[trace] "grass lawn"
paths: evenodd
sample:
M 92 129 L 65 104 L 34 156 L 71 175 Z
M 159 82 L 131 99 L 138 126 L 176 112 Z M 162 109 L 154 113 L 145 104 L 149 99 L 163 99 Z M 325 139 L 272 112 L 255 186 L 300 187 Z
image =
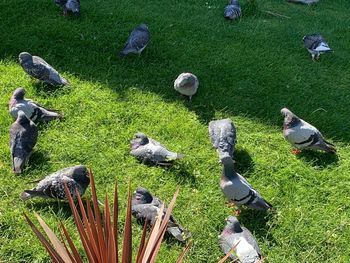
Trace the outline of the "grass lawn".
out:
M 125 211 L 128 178 L 132 177 L 132 187 L 143 186 L 168 203 L 178 185 L 181 189 L 174 212 L 180 223 L 192 232 L 194 243 L 185 262 L 216 262 L 223 256 L 216 240 L 225 223 L 225 218 L 232 213 L 219 187 L 220 168 L 216 153 L 209 141 L 207 127 L 209 120 L 220 118 L 232 118 L 237 128 L 238 141 L 236 155 L 237 170 L 275 207 L 276 212 L 260 213 L 244 209 L 238 219 L 254 233 L 268 262 L 350 262 L 350 207 L 349 203 L 350 135 L 349 129 L 350 85 L 350 2 L 346 0 L 321 1 L 315 6 L 292 5 L 281 0 L 258 1 L 260 10 L 268 10 L 291 17 L 291 19 L 272 16 L 261 12 L 255 15 L 249 11 L 246 0 L 241 0 L 242 10 L 246 15 L 238 22 L 225 21 L 222 15 L 226 1 L 208 1 L 190 0 L 168 1 L 155 0 L 143 1 L 82 0 L 82 16 L 78 19 L 64 18 L 59 8 L 50 0 L 0 0 L 0 105 L 0 258 L 5 262 L 49 262 L 49 258 L 24 220 L 23 211 L 33 217 L 33 211 L 38 212 L 54 229 L 62 220 L 73 234 L 75 230 L 68 203 L 36 199 L 23 203 L 18 194 L 32 186 L 31 182 L 59 169 L 81 163 L 92 167 L 101 200 L 106 191 L 111 199 L 115 180 L 119 182 L 122 219 Z M 13 121 L 7 110 L 7 103 L 14 89 L 20 86 L 27 90 L 27 96 L 46 106 L 61 110 L 65 116 L 64 120 L 39 125 L 40 135 L 28 168 L 19 176 L 11 172 L 8 129 Z M 291 148 L 281 135 L 282 117 L 279 110 L 285 106 L 318 127 L 325 137 L 337 145 L 338 156 L 306 152 L 297 157 L 291 154 Z M 142 131 L 177 152 L 183 153 L 187 156 L 170 169 L 142 165 L 129 155 L 129 141 L 136 131 Z M 50 88 L 30 79 L 17 62 L 17 56 L 23 50 L 42 57 L 73 83 L 67 88 Z M 143 22 L 147 23 L 153 38 L 141 57 L 133 56 L 122 59 L 117 56 L 133 27 Z M 313 62 L 301 43 L 304 34 L 321 32 L 335 53 L 322 55 L 319 62 Z M 200 83 L 198 94 L 190 102 L 173 90 L 173 82 L 178 74 L 188 71 L 196 74 Z M 174 262 L 185 245 L 170 241 L 163 243 L 157 262 Z M 134 245 L 138 244 L 143 228 L 134 222 Z

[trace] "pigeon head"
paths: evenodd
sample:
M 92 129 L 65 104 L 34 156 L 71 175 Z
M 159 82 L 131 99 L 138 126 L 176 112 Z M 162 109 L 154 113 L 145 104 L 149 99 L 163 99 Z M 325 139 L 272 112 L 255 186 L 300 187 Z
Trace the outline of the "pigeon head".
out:
M 292 112 L 288 109 L 287 108 L 283 108 L 282 110 L 281 108 L 281 113 L 284 117 L 284 128 L 289 128 L 293 127 L 299 123 L 300 119 Z
M 14 99 L 23 100 L 24 98 L 25 93 L 25 89 L 21 87 L 19 88 L 18 88 L 14 91 L 12 96 Z
M 150 193 L 146 188 L 138 187 L 134 193 L 133 199 L 132 202 L 133 205 L 138 204 L 142 204 L 151 203 L 153 199 L 152 195 Z
M 23 111 L 19 111 L 18 114 L 16 122 L 20 123 L 21 124 L 25 124 L 30 122 L 30 121 L 27 117 L 25 113 Z
M 90 180 L 89 173 L 86 167 L 82 165 L 79 165 L 75 167 L 73 176 L 72 176 L 74 180 L 84 187 L 86 187 L 90 184 Z
M 20 64 L 25 63 L 32 60 L 32 55 L 27 52 L 23 52 L 19 54 L 19 60 Z
M 236 233 L 241 232 L 243 231 L 237 218 L 233 216 L 229 216 L 226 220 L 227 223 L 225 228 L 230 230 Z
M 148 31 L 148 26 L 144 23 L 141 24 L 137 27 L 142 30 Z
M 230 0 L 230 5 L 239 5 L 238 0 Z
M 136 149 L 140 146 L 143 145 L 147 145 L 145 144 L 149 143 L 149 139 L 148 138 L 144 133 L 139 132 L 135 134 L 133 140 L 132 138 L 131 145 L 132 149 Z
M 193 88 L 196 84 L 196 78 L 193 74 L 189 73 L 182 73 L 179 77 L 179 85 L 183 88 Z

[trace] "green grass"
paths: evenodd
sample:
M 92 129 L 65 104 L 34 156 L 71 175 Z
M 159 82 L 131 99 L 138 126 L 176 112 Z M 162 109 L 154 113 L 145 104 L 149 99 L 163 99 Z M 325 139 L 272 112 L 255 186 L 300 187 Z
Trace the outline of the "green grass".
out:
M 20 202 L 19 193 L 32 186 L 29 182 L 62 168 L 81 163 L 93 167 L 100 198 L 106 192 L 112 197 L 114 181 L 118 180 L 120 189 L 121 215 L 125 214 L 125 203 L 128 178 L 132 177 L 132 188 L 142 184 L 168 203 L 178 185 L 181 189 L 174 213 L 181 223 L 193 233 L 194 244 L 185 262 L 216 262 L 222 255 L 217 243 L 217 237 L 225 223 L 224 219 L 232 212 L 219 188 L 220 166 L 208 139 L 207 128 L 209 120 L 230 117 L 237 125 L 238 139 L 236 158 L 238 171 L 244 175 L 261 194 L 275 206 L 277 212 L 264 214 L 245 209 L 239 218 L 256 236 L 268 262 L 350 262 L 350 230 L 349 181 L 350 153 L 349 113 L 350 53 L 349 16 L 350 4 L 348 0 L 321 1 L 315 6 L 292 5 L 278 0 L 259 1 L 259 9 L 280 13 L 292 18 L 284 19 L 261 13 L 253 15 L 246 1 L 242 0 L 242 7 L 248 14 L 239 21 L 232 23 L 223 19 L 222 14 L 226 1 L 202 1 L 196 0 L 167 1 L 82 0 L 82 14 L 79 20 L 62 17 L 60 9 L 48 0 L 9 0 L 0 2 L 0 104 L 0 249 L 0 258 L 6 262 L 49 262 L 49 258 L 24 220 L 23 211 L 32 216 L 35 210 L 54 228 L 60 220 L 69 225 L 70 232 L 74 234 L 74 226 L 67 203 L 34 199 L 26 203 Z M 64 121 L 40 125 L 40 136 L 27 170 L 20 176 L 11 173 L 8 130 L 12 120 L 7 111 L 7 103 L 13 90 L 19 86 L 26 87 L 28 97 L 65 113 Z M 338 158 L 322 153 L 303 153 L 299 158 L 290 153 L 291 146 L 281 136 L 282 117 L 279 112 L 284 105 L 318 127 L 324 135 L 338 146 Z M 185 158 L 170 170 L 142 165 L 129 155 L 129 141 L 136 131 L 142 131 L 163 143 L 171 149 L 186 154 Z M 41 56 L 67 77 L 73 85 L 66 88 L 49 88 L 30 79 L 17 63 L 17 56 L 22 50 Z M 136 56 L 120 59 L 117 55 L 132 28 L 142 22 L 148 23 L 153 39 L 140 58 Z M 319 62 L 312 62 L 301 40 L 306 33 L 321 32 L 335 52 L 321 57 Z M 188 70 L 198 76 L 200 83 L 199 91 L 191 103 L 172 89 L 176 75 Z M 163 243 L 158 262 L 174 262 L 183 248 L 182 244 L 170 241 Z M 143 228 L 135 223 L 133 244 L 137 244 Z

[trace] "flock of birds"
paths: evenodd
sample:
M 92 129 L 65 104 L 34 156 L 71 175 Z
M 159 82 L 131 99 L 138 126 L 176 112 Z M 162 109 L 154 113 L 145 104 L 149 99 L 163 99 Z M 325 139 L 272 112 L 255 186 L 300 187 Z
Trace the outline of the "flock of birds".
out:
M 265 200 L 257 190 L 241 175 L 235 171 L 234 155 L 236 142 L 236 129 L 234 123 L 229 119 L 211 121 L 208 128 L 210 140 L 213 146 L 217 151 L 222 168 L 220 187 L 228 201 L 239 207 L 244 206 L 258 210 L 267 210 L 272 208 L 271 204 Z M 25 88 L 17 88 L 13 93 L 9 103 L 9 112 L 15 121 L 10 128 L 10 148 L 12 159 L 12 168 L 14 173 L 19 173 L 23 171 L 36 144 L 39 132 L 36 123 L 64 118 L 60 112 L 45 108 L 32 100 L 25 98 Z M 76 165 L 55 172 L 38 181 L 36 187 L 24 191 L 19 197 L 24 201 L 34 197 L 65 199 L 64 183 L 66 183 L 72 196 L 76 197 L 75 189 L 82 196 L 90 183 L 89 173 L 87 167 L 83 165 Z M 317 128 L 303 120 L 286 108 L 282 108 L 281 113 L 284 117 L 283 130 L 283 137 L 295 148 L 294 154 L 304 149 L 320 150 L 336 154 L 336 149 L 334 145 L 326 141 Z M 256 240 L 250 231 L 241 225 L 235 216 L 228 216 L 226 225 L 219 238 L 220 245 L 224 253 L 228 253 L 236 244 L 236 253 L 229 256 L 233 259 L 239 259 L 242 263 L 258 262 L 262 260 L 262 255 Z M 171 166 L 175 161 L 184 157 L 184 155 L 169 150 L 164 145 L 143 133 L 139 132 L 134 135 L 130 143 L 130 154 L 142 162 L 150 165 Z M 27 74 L 47 84 L 55 86 L 69 85 L 70 83 L 43 59 L 37 56 L 33 56 L 26 51 L 19 54 L 19 63 Z M 132 204 L 132 213 L 139 222 L 149 221 L 153 225 L 163 203 L 159 198 L 154 196 L 146 188 L 138 187 L 133 195 Z M 150 39 L 150 35 L 147 25 L 141 24 L 132 31 L 120 55 L 136 54 L 140 55 L 147 45 Z M 174 89 L 190 98 L 196 93 L 199 85 L 197 77 L 191 73 L 181 73 L 174 83 Z M 304 44 L 313 57 L 317 59 L 321 53 L 330 51 L 329 47 L 321 35 L 313 34 L 304 37 Z M 179 241 L 184 241 L 192 234 L 181 226 L 172 215 L 167 226 L 167 233 Z M 69 11 L 76 15 L 80 14 L 80 0 L 56 0 L 54 1 L 64 9 L 64 16 Z M 241 16 L 241 10 L 237 0 L 231 0 L 229 4 L 224 11 L 224 16 L 229 19 L 235 19 Z M 318 1 L 312 0 L 288 0 L 309 4 Z M 237 214 L 241 211 L 237 209 Z

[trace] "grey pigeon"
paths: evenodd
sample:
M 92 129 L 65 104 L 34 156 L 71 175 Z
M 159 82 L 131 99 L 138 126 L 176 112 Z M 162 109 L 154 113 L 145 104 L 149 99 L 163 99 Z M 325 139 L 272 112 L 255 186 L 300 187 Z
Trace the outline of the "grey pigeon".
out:
M 17 88 L 13 93 L 13 94 L 9 102 L 9 110 L 12 117 L 16 119 L 19 111 L 23 111 L 26 114 L 27 118 L 28 118 L 35 122 L 42 121 L 48 121 L 61 118 L 63 117 L 62 115 L 54 111 L 46 109 L 31 100 L 27 99 L 24 98 L 25 92 L 26 91 L 22 88 Z
M 319 34 L 310 34 L 312 35 L 307 35 L 303 37 L 304 46 L 308 51 L 311 54 L 313 61 L 315 58 L 318 59 L 321 53 L 331 52 L 332 50 L 327 43 L 323 37 Z
M 287 0 L 288 2 L 297 3 L 310 5 L 311 4 L 316 3 L 320 0 Z
M 155 224 L 158 214 L 163 203 L 158 197 L 152 196 L 150 192 L 146 188 L 138 187 L 133 196 L 132 203 L 132 213 L 134 217 L 139 221 L 137 222 L 144 223 L 146 219 L 148 223 L 152 226 Z M 180 241 L 185 241 L 191 234 L 180 225 L 177 222 L 175 218 L 171 214 L 168 224 L 167 229 L 167 233 L 172 236 L 176 239 Z M 163 215 L 165 215 L 167 209 L 165 206 L 164 210 Z
M 244 177 L 234 171 L 234 162 L 230 156 L 226 156 L 221 159 L 223 166 L 222 176 L 220 182 L 220 187 L 227 199 L 231 202 L 238 206 L 244 205 L 250 208 L 258 210 L 267 210 L 273 207 L 272 205 L 262 198 L 262 197 L 247 181 Z
M 222 120 L 217 120 L 209 122 L 209 134 L 211 142 L 213 146 L 213 147 L 217 149 L 219 155 L 219 159 L 220 159 L 226 155 L 230 156 L 232 159 L 235 148 L 236 140 L 236 129 L 233 122 L 229 119 L 220 119 Z
M 69 10 L 71 12 L 76 16 L 79 16 L 80 14 L 80 0 L 54 0 L 55 3 L 63 9 L 63 13 L 65 17 L 66 16 Z
M 229 253 L 232 248 L 237 245 L 235 249 L 235 254 L 231 254 L 230 257 L 233 260 L 237 260 L 237 256 L 240 263 L 254 263 L 261 262 L 262 258 L 261 252 L 256 239 L 248 229 L 244 227 L 242 227 L 236 217 L 230 216 L 226 219 L 227 223 L 219 238 L 219 243 L 222 250 L 225 254 Z
M 37 127 L 32 121 L 28 119 L 23 111 L 19 111 L 18 116 L 15 122 L 11 125 L 10 130 L 10 148 L 12 159 L 12 168 L 14 173 L 20 173 L 23 171 L 24 167 L 28 160 L 37 141 L 38 133 Z
M 66 194 L 64 188 L 64 183 L 66 183 L 69 190 L 73 198 L 77 197 L 75 192 L 75 188 L 81 197 L 83 195 L 90 182 L 88 170 L 84 165 L 77 165 L 71 167 L 65 168 L 58 171 L 47 176 L 43 179 L 39 181 L 36 187 L 30 190 L 24 190 L 20 197 L 24 201 L 34 197 L 50 198 L 61 199 L 66 199 Z
M 238 0 L 231 0 L 229 4 L 225 7 L 224 12 L 224 17 L 227 19 L 234 20 L 240 17 L 241 17 L 241 9 Z
M 145 48 L 149 42 L 150 38 L 150 33 L 148 28 L 146 24 L 140 24 L 140 25 L 133 29 L 125 45 L 124 49 L 120 52 L 120 56 L 122 57 L 127 55 L 131 53 L 140 55 L 141 53 Z
M 174 83 L 174 89 L 180 93 L 181 94 L 189 97 L 190 101 L 192 97 L 197 91 L 199 83 L 198 79 L 194 74 L 190 73 L 181 73 L 177 78 Z
M 130 154 L 132 155 L 141 161 L 148 164 L 153 164 L 166 166 L 170 165 L 174 160 L 181 159 L 183 155 L 170 151 L 164 146 L 155 140 L 146 136 L 144 133 L 139 132 L 134 135 L 134 137 L 131 142 L 131 149 Z
M 294 147 L 298 149 L 304 149 L 321 150 L 332 153 L 336 153 L 336 149 L 334 145 L 326 141 L 323 137 L 319 130 L 310 124 L 305 121 L 301 119 L 288 109 L 287 108 L 283 108 L 280 113 L 284 116 L 283 131 L 283 135 L 286 140 Z
M 19 54 L 19 61 L 21 65 L 25 72 L 31 76 L 44 82 L 50 85 L 57 86 L 66 85 L 70 83 L 65 79 L 51 66 L 44 60 L 41 58 L 37 56 L 33 56 L 27 52 L 23 52 Z

